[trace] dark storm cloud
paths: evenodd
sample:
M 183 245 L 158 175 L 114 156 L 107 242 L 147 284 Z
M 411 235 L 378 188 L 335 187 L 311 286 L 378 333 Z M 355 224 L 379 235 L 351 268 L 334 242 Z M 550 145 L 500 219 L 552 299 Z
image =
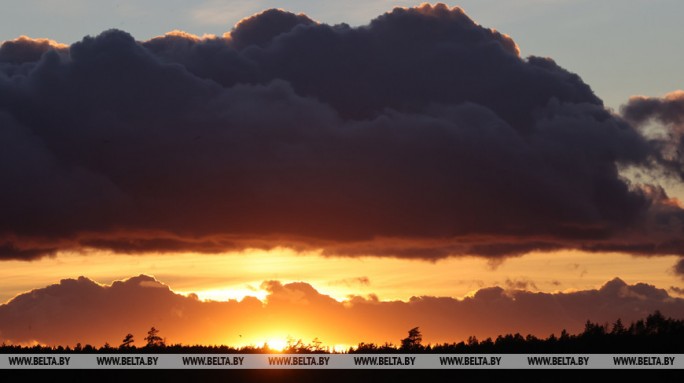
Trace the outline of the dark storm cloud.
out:
M 16 260 L 23 260 L 36 258 L 48 255 L 52 255 L 56 253 L 58 249 L 56 248 L 42 248 L 34 247 L 27 249 L 20 249 L 14 246 L 14 243 L 8 242 L 0 245 L 0 252 L 3 256 L 3 259 Z
M 0 47 L 0 65 L 5 64 L 20 64 L 38 61 L 45 52 L 50 50 L 67 51 L 67 46 L 48 39 L 34 39 L 24 36 L 22 36 L 14 40 L 4 41 Z
M 680 275 L 683 276 L 684 276 L 684 258 L 680 258 L 678 262 L 675 264 L 674 269 L 673 267 L 675 273 Z
M 659 152 L 658 161 L 664 165 L 669 174 L 674 174 L 684 181 L 684 91 L 679 90 L 668 94 L 661 98 L 637 96 L 630 98 L 629 102 L 623 106 L 621 111 L 625 117 L 653 136 L 655 130 L 655 136 L 651 137 L 653 145 L 657 147 Z M 648 123 L 654 123 L 660 125 L 655 128 Z
M 639 96 L 631 98 L 628 103 L 621 109 L 626 118 L 639 122 L 643 122 L 649 119 L 656 119 L 661 122 L 675 124 L 680 124 L 684 123 L 684 92 L 678 91 L 669 94 L 662 98 L 650 97 L 643 97 Z
M 143 336 L 152 325 L 158 328 L 169 343 L 200 344 L 214 344 L 220 342 L 234 345 L 247 339 L 262 339 L 277 330 L 282 332 L 279 336 L 311 337 L 302 339 L 306 342 L 316 337 L 328 344 L 345 344 L 398 342 L 408 329 L 420 325 L 426 343 L 457 342 L 473 335 L 481 339 L 507 333 L 522 333 L 545 337 L 552 333 L 559 334 L 563 328 L 572 334 L 582 331 L 587 320 L 599 323 L 612 323 L 618 318 L 627 323 L 640 319 L 657 310 L 670 317 L 681 317 L 684 313 L 684 299 L 670 297 L 666 291 L 643 283 L 629 285 L 617 278 L 596 289 L 565 293 L 534 293 L 513 285 L 508 291 L 498 287 L 480 288 L 474 296 L 462 299 L 427 296 L 413 297 L 407 301 L 383 301 L 372 295 L 368 297 L 354 296 L 340 303 L 304 282 L 283 284 L 277 281 L 266 281 L 260 286 L 268 292 L 264 303 L 254 298 L 226 302 L 200 301 L 194 294 L 187 297 L 175 293 L 167 286 L 151 277 L 143 275 L 108 285 L 100 285 L 86 278 L 66 279 L 57 284 L 22 294 L 0 307 L 0 341 L 28 344 L 35 342 L 47 344 L 73 345 L 78 342 L 100 346 L 107 342 L 117 347 L 126 333 L 134 333 L 137 346 L 144 346 Z
M 297 15 L 279 10 L 275 9 L 270 9 L 259 14 L 259 17 L 251 17 L 244 19 L 237 24 L 232 32 L 225 36 L 231 39 L 231 46 L 235 49 L 240 50 L 250 46 L 264 47 L 271 44 L 274 39 L 283 34 L 286 34 L 299 25 L 312 25 L 316 23 L 304 14 Z
M 32 47 L 31 54 L 15 54 L 3 45 L 0 57 L 21 57 L 3 61 L 0 77 L 0 208 L 0 258 L 32 258 L 66 249 L 95 248 L 126 252 L 187 251 L 213 252 L 251 247 L 321 248 L 330 255 L 376 255 L 430 259 L 465 254 L 495 257 L 561 249 L 615 250 L 646 254 L 682 254 L 682 209 L 655 186 L 631 184 L 618 174 L 618 165 L 651 166 L 662 160 L 661 147 L 619 117 L 610 113 L 581 79 L 547 58 L 521 58 L 512 38 L 477 25 L 458 8 L 425 5 L 409 9 L 396 9 L 361 27 L 318 24 L 305 17 L 274 9 L 241 21 L 226 37 L 202 39 L 178 32 L 141 43 L 122 31 L 111 30 L 71 45 L 68 50 Z
M 637 96 L 630 98 L 629 102 L 621 107 L 621 111 L 625 118 L 629 120 L 649 137 L 651 143 L 657 150 L 656 161 L 663 165 L 665 175 L 684 180 L 684 91 L 676 91 L 661 97 L 649 97 Z M 684 244 L 684 239 L 680 238 L 667 242 L 652 245 L 657 246 L 681 249 Z M 684 258 L 682 258 L 673 266 L 673 271 L 680 276 L 684 276 Z M 660 221 L 664 222 L 670 218 L 670 214 L 661 214 Z M 675 209 L 681 211 L 681 203 L 676 203 Z M 677 221 L 678 226 L 682 224 L 682 218 Z

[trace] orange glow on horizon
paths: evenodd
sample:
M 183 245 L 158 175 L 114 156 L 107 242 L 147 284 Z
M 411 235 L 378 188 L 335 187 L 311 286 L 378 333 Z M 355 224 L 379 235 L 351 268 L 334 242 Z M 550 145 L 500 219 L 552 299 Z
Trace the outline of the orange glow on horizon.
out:
M 98 289 L 86 279 L 74 280 L 50 290 L 66 292 L 65 299 L 77 302 L 108 296 L 101 311 L 124 305 L 133 297 L 147 296 L 158 300 L 156 305 L 136 304 L 126 313 L 126 320 L 105 326 L 103 319 L 75 324 L 71 320 L 62 322 L 69 330 L 56 334 L 52 345 L 73 345 L 78 341 L 98 346 L 108 342 L 115 347 L 127 332 L 135 335 L 138 347 L 145 346 L 142 338 L 152 325 L 160 329 L 168 344 L 196 344 L 262 348 L 275 352 L 288 352 L 289 348 L 330 349 L 348 350 L 347 344 L 370 343 L 399 343 L 409 328 L 420 326 L 426 343 L 460 342 L 470 334 L 496 336 L 500 325 L 493 306 L 482 306 L 476 318 L 463 306 L 438 297 L 462 298 L 454 294 L 429 292 L 431 282 L 450 287 L 483 303 L 501 294 L 515 300 L 515 290 L 538 292 L 587 290 L 601 287 L 617 275 L 631 285 L 641 281 L 651 284 L 657 277 L 656 271 L 666 270 L 662 259 L 609 255 L 601 256 L 577 252 L 559 252 L 550 257 L 536 254 L 508 260 L 493 267 L 482 259 L 453 259 L 434 263 L 381 258 L 377 269 L 364 268 L 367 279 L 356 280 L 342 277 L 350 270 L 341 267 L 340 259 L 309 255 L 261 252 L 256 258 L 282 257 L 291 262 L 311 262 L 310 268 L 300 268 L 298 272 L 304 282 L 287 283 L 283 278 L 271 278 L 266 282 L 245 284 L 238 278 L 243 270 L 234 267 L 247 261 L 235 255 L 216 256 L 193 255 L 198 260 L 213 260 L 206 265 L 182 263 L 184 257 L 156 256 L 121 257 L 128 260 L 138 259 L 140 269 L 155 270 L 157 282 L 148 277 L 126 278 L 122 283 L 129 283 L 127 287 L 112 295 L 91 295 L 91 299 L 81 299 L 76 287 L 85 287 L 86 297 L 93 291 L 113 287 L 113 283 L 97 283 Z M 103 260 L 73 255 L 31 264 L 31 276 L 40 275 L 35 270 L 51 272 L 83 262 L 92 269 L 90 275 L 103 270 L 90 262 Z M 334 299 L 323 289 L 332 279 L 320 279 L 319 262 L 337 267 L 334 282 L 358 293 L 344 299 Z M 530 314 L 522 323 L 534 331 L 544 325 L 541 337 L 560 330 L 556 320 L 537 323 L 538 317 Z M 168 273 L 171 264 L 179 272 L 188 273 L 188 269 L 206 279 L 186 281 Z M 188 289 L 189 300 L 164 291 L 167 287 L 178 293 L 176 285 L 193 284 L 200 288 Z M 241 287 L 232 292 L 230 287 L 201 289 L 202 282 L 212 284 L 228 283 Z M 416 298 L 390 299 L 374 295 L 373 291 L 382 291 Z M 407 280 L 417 278 L 416 286 L 429 285 L 423 298 Z M 404 273 L 383 279 L 389 267 L 404 268 Z M 32 327 L 45 329 L 51 325 L 44 314 Z M 454 284 L 452 279 L 460 273 L 471 278 L 469 283 Z M 545 278 L 562 278 L 547 286 L 536 270 L 546 272 Z M 209 271 L 221 274 L 218 282 L 212 280 Z M 409 307 L 417 308 L 412 318 L 406 317 Z M 366 266 L 376 260 L 356 260 Z M 545 299 L 536 294 L 527 294 L 530 299 Z M 69 342 L 58 337 L 72 334 Z M 226 261 L 223 269 L 216 266 L 220 261 Z M 372 291 L 368 294 L 359 294 L 360 290 Z M 91 333 L 89 340 L 80 337 Z M 78 304 L 68 310 L 79 310 Z M 643 279 L 650 272 L 652 279 Z M 282 276 L 290 276 L 286 269 Z M 573 332 L 580 328 L 568 327 Z M 521 268 L 526 274 L 517 274 Z M 127 322 L 123 327 L 115 324 Z M 572 284 L 572 280 L 584 282 Z
M 576 251 L 561 251 L 553 253 L 534 253 L 493 264 L 484 258 L 470 257 L 456 257 L 431 262 L 409 259 L 366 257 L 357 258 L 321 256 L 319 252 L 299 252 L 284 247 L 270 250 L 252 250 L 216 255 L 187 253 L 173 254 L 130 255 L 105 252 L 80 253 L 62 252 L 54 257 L 29 262 L 19 261 L 3 261 L 0 273 L 0 304 L 19 294 L 56 283 L 63 279 L 85 276 L 104 285 L 140 274 L 152 275 L 175 292 L 185 295 L 193 293 L 201 300 L 227 301 L 255 297 L 263 302 L 268 292 L 261 286 L 264 281 L 274 280 L 286 283 L 303 281 L 310 284 L 320 292 L 340 302 L 347 300 L 351 296 L 376 296 L 381 300 L 407 300 L 414 296 L 430 295 L 463 298 L 484 287 L 528 284 L 531 291 L 550 292 L 580 290 L 596 288 L 617 276 L 629 283 L 647 282 L 666 289 L 671 286 L 681 286 L 681 281 L 671 269 L 678 260 L 677 256 L 637 257 L 618 253 L 595 254 Z
M 264 290 L 246 287 L 242 288 L 222 288 L 193 291 L 174 291 L 177 293 L 186 296 L 196 296 L 199 300 L 206 301 L 226 302 L 230 300 L 241 301 L 247 297 L 252 297 L 264 302 L 267 296 L 268 292 Z
M 391 303 L 388 307 L 425 296 L 462 299 L 486 288 L 498 286 L 507 291 L 514 290 L 553 293 L 597 289 L 617 276 L 629 284 L 643 282 L 665 289 L 682 284 L 672 270 L 678 256 L 638 257 L 615 253 L 597 254 L 574 251 L 561 251 L 553 253 L 534 253 L 496 263 L 474 257 L 449 258 L 434 262 L 393 258 L 323 256 L 318 252 L 298 252 L 292 249 L 278 248 L 271 250 L 253 250 L 217 255 L 185 253 L 171 254 L 130 255 L 96 252 L 86 254 L 63 252 L 54 257 L 30 262 L 4 261 L 0 272 L 0 301 L 5 302 L 20 293 L 58 283 L 63 279 L 75 279 L 82 275 L 104 286 L 142 274 L 150 275 L 177 294 L 193 297 L 200 301 L 228 301 L 229 305 L 214 305 L 206 318 L 192 316 L 191 303 L 170 310 L 176 324 L 143 321 L 125 329 L 109 329 L 106 341 L 115 346 L 127 332 L 135 334 L 138 348 L 144 345 L 142 338 L 152 325 L 158 325 L 169 344 L 198 344 L 262 348 L 265 344 L 274 352 L 281 352 L 299 340 L 304 347 L 319 339 L 321 348 L 348 351 L 347 344 L 356 345 L 360 342 L 399 343 L 407 329 L 420 325 L 426 342 L 459 342 L 474 334 L 489 334 L 487 329 L 497 324 L 485 318 L 452 329 L 446 318 L 407 323 L 401 316 L 382 318 L 353 309 L 360 302 L 366 302 L 365 307 L 370 310 L 376 305 Z M 345 321 L 344 317 L 351 312 L 356 312 L 355 322 Z M 306 294 L 307 289 L 314 289 L 321 298 Z M 91 332 L 102 333 L 103 329 L 94 324 Z M 683 295 L 672 289 L 668 292 L 674 297 Z M 560 331 L 551 325 L 550 331 Z M 270 299 L 275 290 L 277 298 Z M 466 318 L 458 317 L 459 323 Z

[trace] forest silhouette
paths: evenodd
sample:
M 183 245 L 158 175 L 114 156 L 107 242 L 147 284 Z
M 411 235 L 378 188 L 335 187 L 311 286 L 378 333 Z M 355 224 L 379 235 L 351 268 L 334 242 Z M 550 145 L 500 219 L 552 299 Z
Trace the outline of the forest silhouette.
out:
M 130 333 L 126 334 L 118 348 L 107 343 L 101 347 L 77 343 L 74 347 L 37 345 L 28 347 L 3 343 L 0 347 L 0 353 L 170 353 L 291 353 L 295 354 L 318 353 L 448 353 L 479 354 L 549 353 L 684 353 L 684 320 L 667 318 L 657 310 L 645 318 L 632 323 L 627 326 L 619 319 L 612 323 L 598 324 L 588 320 L 583 331 L 577 334 L 569 334 L 566 330 L 562 330 L 559 336 L 552 334 L 546 338 L 539 338 L 532 335 L 510 334 L 479 340 L 474 336 L 457 343 L 423 344 L 420 328 L 416 326 L 408 331 L 408 336 L 400 340 L 400 344 L 386 343 L 381 345 L 363 342 L 346 350 L 338 350 L 323 346 L 323 342 L 316 338 L 308 343 L 290 338 L 286 347 L 282 350 L 271 349 L 266 343 L 261 346 L 246 346 L 242 347 L 199 345 L 167 344 L 166 339 L 160 336 L 160 330 L 153 327 L 149 330 L 140 347 L 136 346 L 135 337 Z

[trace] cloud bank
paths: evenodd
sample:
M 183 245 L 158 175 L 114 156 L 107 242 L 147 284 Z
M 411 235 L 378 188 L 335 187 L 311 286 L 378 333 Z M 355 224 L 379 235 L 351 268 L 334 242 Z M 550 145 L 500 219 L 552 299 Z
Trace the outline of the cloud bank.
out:
M 661 98 L 637 96 L 630 98 L 629 102 L 622 107 L 622 114 L 630 120 L 651 137 L 653 144 L 660 148 L 660 161 L 669 165 L 668 169 L 681 180 L 684 180 L 684 91 L 679 90 L 668 94 Z M 655 122 L 656 127 L 652 126 Z
M 285 338 L 289 335 L 307 342 L 317 337 L 328 345 L 339 344 L 355 345 L 360 342 L 397 343 L 410 328 L 420 326 L 426 343 L 458 342 L 472 335 L 482 339 L 508 333 L 534 334 L 542 338 L 566 328 L 571 334 L 582 331 L 587 320 L 600 323 L 612 323 L 620 317 L 625 323 L 640 319 L 658 309 L 666 316 L 684 317 L 684 299 L 672 297 L 664 290 L 642 283 L 629 285 L 617 278 L 608 282 L 599 289 L 565 293 L 537 293 L 513 288 L 505 290 L 499 287 L 482 288 L 473 296 L 460 300 L 452 298 L 428 296 L 414 297 L 407 301 L 383 301 L 374 296 L 365 297 L 355 296 L 341 303 L 318 292 L 309 284 L 302 282 L 284 284 L 277 281 L 266 281 L 261 286 L 269 292 L 264 303 L 250 296 L 241 301 L 207 302 L 175 294 L 169 287 L 149 276 L 142 275 L 109 285 L 100 285 L 84 277 L 63 280 L 57 284 L 22 294 L 0 307 L 0 340 L 12 343 L 62 345 L 86 344 L 101 345 L 107 342 L 116 347 L 127 333 L 134 333 L 140 347 L 144 345 L 143 336 L 154 325 L 169 343 L 238 345 L 246 341 L 261 342 L 273 337 Z
M 510 37 L 477 24 L 460 9 L 428 4 L 408 9 L 394 9 L 362 27 L 320 24 L 305 16 L 272 9 L 245 19 L 223 37 L 200 38 L 176 32 L 141 43 L 123 31 L 110 30 L 63 48 L 45 40 L 17 39 L 0 46 L 0 259 L 33 259 L 63 250 L 102 249 L 130 253 L 184 251 L 215 252 L 252 247 L 322 248 L 330 255 L 375 255 L 431 259 L 466 254 L 494 257 L 522 254 L 534 250 L 580 249 L 592 251 L 620 251 L 636 254 L 684 254 L 684 210 L 657 185 L 634 184 L 620 176 L 619 166 L 654 167 L 681 172 L 681 158 L 671 153 L 669 140 L 651 140 L 634 124 L 606 110 L 586 83 L 548 58 L 519 56 L 519 49 Z M 626 112 L 632 121 L 652 112 Z

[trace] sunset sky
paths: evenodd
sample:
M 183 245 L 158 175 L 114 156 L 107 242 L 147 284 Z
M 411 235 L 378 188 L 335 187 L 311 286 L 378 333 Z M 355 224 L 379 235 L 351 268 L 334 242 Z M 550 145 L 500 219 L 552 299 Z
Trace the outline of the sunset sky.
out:
M 146 330 L 155 325 L 169 343 L 281 346 L 289 338 L 347 348 L 360 342 L 398 343 L 409 329 L 420 325 L 425 343 L 442 343 L 518 332 L 540 336 L 581 331 L 586 321 L 636 320 L 655 310 L 684 319 L 684 96 L 681 65 L 682 1 L 465 1 L 445 5 L 384 1 L 57 1 L 24 0 L 0 14 L 0 259 L 0 341 L 13 344 L 119 344 L 127 333 L 133 333 L 141 346 Z

